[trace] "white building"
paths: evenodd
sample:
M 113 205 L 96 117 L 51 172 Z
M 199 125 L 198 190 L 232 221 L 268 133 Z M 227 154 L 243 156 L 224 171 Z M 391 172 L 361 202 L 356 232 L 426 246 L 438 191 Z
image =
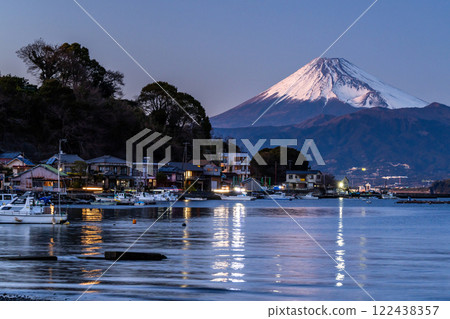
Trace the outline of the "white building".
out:
M 308 171 L 286 171 L 286 185 L 289 190 L 314 190 L 315 188 L 322 187 L 324 182 L 324 178 L 322 173 L 317 170 L 312 170 Z
M 246 179 L 250 176 L 250 156 L 246 153 L 222 153 L 221 169 L 223 174 L 231 176 L 234 175 L 238 178 L 236 182 L 240 182 Z

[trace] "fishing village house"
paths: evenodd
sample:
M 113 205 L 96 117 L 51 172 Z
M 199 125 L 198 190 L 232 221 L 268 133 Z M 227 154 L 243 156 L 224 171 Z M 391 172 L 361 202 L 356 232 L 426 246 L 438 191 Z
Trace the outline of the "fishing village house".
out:
M 86 161 L 88 168 L 89 172 L 98 183 L 105 189 L 122 189 L 128 187 L 132 187 L 136 178 L 132 173 L 132 169 L 128 166 L 126 160 L 109 155 L 105 155 L 100 157 L 94 158 Z
M 51 166 L 55 168 L 58 168 L 58 163 L 62 172 L 68 173 L 73 172 L 74 167 L 76 166 L 77 162 L 86 162 L 82 158 L 75 154 L 68 154 L 62 153 L 60 154 L 56 154 L 48 159 L 44 161 L 44 163 Z M 59 164 L 59 159 L 61 160 Z
M 210 161 L 206 160 L 200 160 L 198 167 L 202 168 L 203 172 L 203 176 L 202 176 L 204 183 L 204 188 L 202 189 L 210 191 L 213 190 L 221 188 L 222 174 L 221 168 L 214 163 Z M 193 161 L 190 162 L 193 163 Z
M 238 185 L 243 181 L 250 177 L 250 156 L 246 153 L 223 153 L 222 155 L 221 166 L 222 174 L 225 175 L 226 181 L 227 184 L 231 184 L 231 186 Z
M 59 177 L 60 181 L 60 185 L 58 188 L 58 170 L 50 165 L 44 164 L 40 164 L 20 173 L 16 176 L 11 179 L 12 186 L 14 190 L 25 191 L 50 192 L 57 192 L 60 186 L 62 192 L 66 192 L 66 185 L 68 181 L 68 176 L 65 172 L 60 172 Z
M 199 166 L 193 165 L 192 163 L 174 162 L 170 162 L 157 170 L 160 173 L 166 175 L 167 180 L 164 182 L 164 186 L 175 187 L 179 189 L 187 188 L 191 185 L 197 180 L 193 188 L 197 190 L 204 190 L 205 179 L 203 175 L 203 168 Z
M 6 168 L 8 168 L 12 170 L 13 176 L 17 176 L 18 174 L 27 170 L 33 167 L 34 165 L 30 160 L 25 157 L 23 153 L 19 152 L 10 152 L 8 153 L 1 153 L 0 156 L 0 165 Z
M 288 170 L 286 173 L 286 186 L 288 190 L 301 191 L 313 191 L 318 188 L 323 188 L 324 181 L 324 177 L 321 171 L 317 170 L 301 171 Z

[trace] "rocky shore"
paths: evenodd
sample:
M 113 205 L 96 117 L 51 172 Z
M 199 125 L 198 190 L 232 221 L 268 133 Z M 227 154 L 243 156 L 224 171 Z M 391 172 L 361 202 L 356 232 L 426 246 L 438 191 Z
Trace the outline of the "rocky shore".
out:
M 28 296 L 22 295 L 9 295 L 5 293 L 1 295 L 0 296 L 0 301 L 45 301 L 45 299 L 42 299 Z

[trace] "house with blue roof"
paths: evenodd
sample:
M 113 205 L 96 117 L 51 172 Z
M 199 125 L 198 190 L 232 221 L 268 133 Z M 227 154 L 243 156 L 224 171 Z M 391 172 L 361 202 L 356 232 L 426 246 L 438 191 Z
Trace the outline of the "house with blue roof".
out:
M 60 166 L 62 172 L 68 173 L 72 172 L 73 167 L 76 165 L 76 162 L 84 162 L 86 161 L 79 156 L 75 154 L 70 154 L 63 153 L 59 154 L 56 154 L 49 158 L 41 162 L 44 164 L 49 165 L 55 168 L 58 168 L 58 163 L 59 159 L 61 159 Z
M 5 153 L 1 153 L 0 156 L 0 165 L 12 169 L 13 175 L 14 176 L 16 176 L 20 173 L 29 169 L 35 165 L 32 161 L 26 158 L 23 153 L 19 152 L 7 152 Z
M 106 189 L 123 189 L 134 186 L 135 178 L 132 174 L 132 170 L 127 164 L 126 160 L 114 156 L 108 155 L 104 155 L 99 157 L 87 160 L 86 162 L 89 168 L 89 173 L 95 177 L 95 179 L 102 179 L 102 186 Z

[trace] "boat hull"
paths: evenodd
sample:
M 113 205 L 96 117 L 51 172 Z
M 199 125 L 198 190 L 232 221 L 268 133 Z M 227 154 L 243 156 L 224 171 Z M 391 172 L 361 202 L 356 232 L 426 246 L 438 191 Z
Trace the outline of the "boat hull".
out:
M 186 197 L 185 200 L 190 201 L 205 201 L 208 199 L 204 198 L 200 198 L 190 197 Z
M 251 201 L 256 199 L 257 198 L 251 197 L 232 197 L 234 196 L 226 197 L 225 196 L 221 197 L 222 200 L 231 201 Z
M 0 214 L 0 224 L 56 224 L 63 223 L 67 221 L 67 216 L 58 216 L 50 214 L 23 215 L 19 214 Z
M 269 199 L 278 200 L 276 201 L 281 200 L 293 200 L 296 198 L 292 197 L 280 197 L 270 196 L 270 195 L 265 198 L 267 199 Z

